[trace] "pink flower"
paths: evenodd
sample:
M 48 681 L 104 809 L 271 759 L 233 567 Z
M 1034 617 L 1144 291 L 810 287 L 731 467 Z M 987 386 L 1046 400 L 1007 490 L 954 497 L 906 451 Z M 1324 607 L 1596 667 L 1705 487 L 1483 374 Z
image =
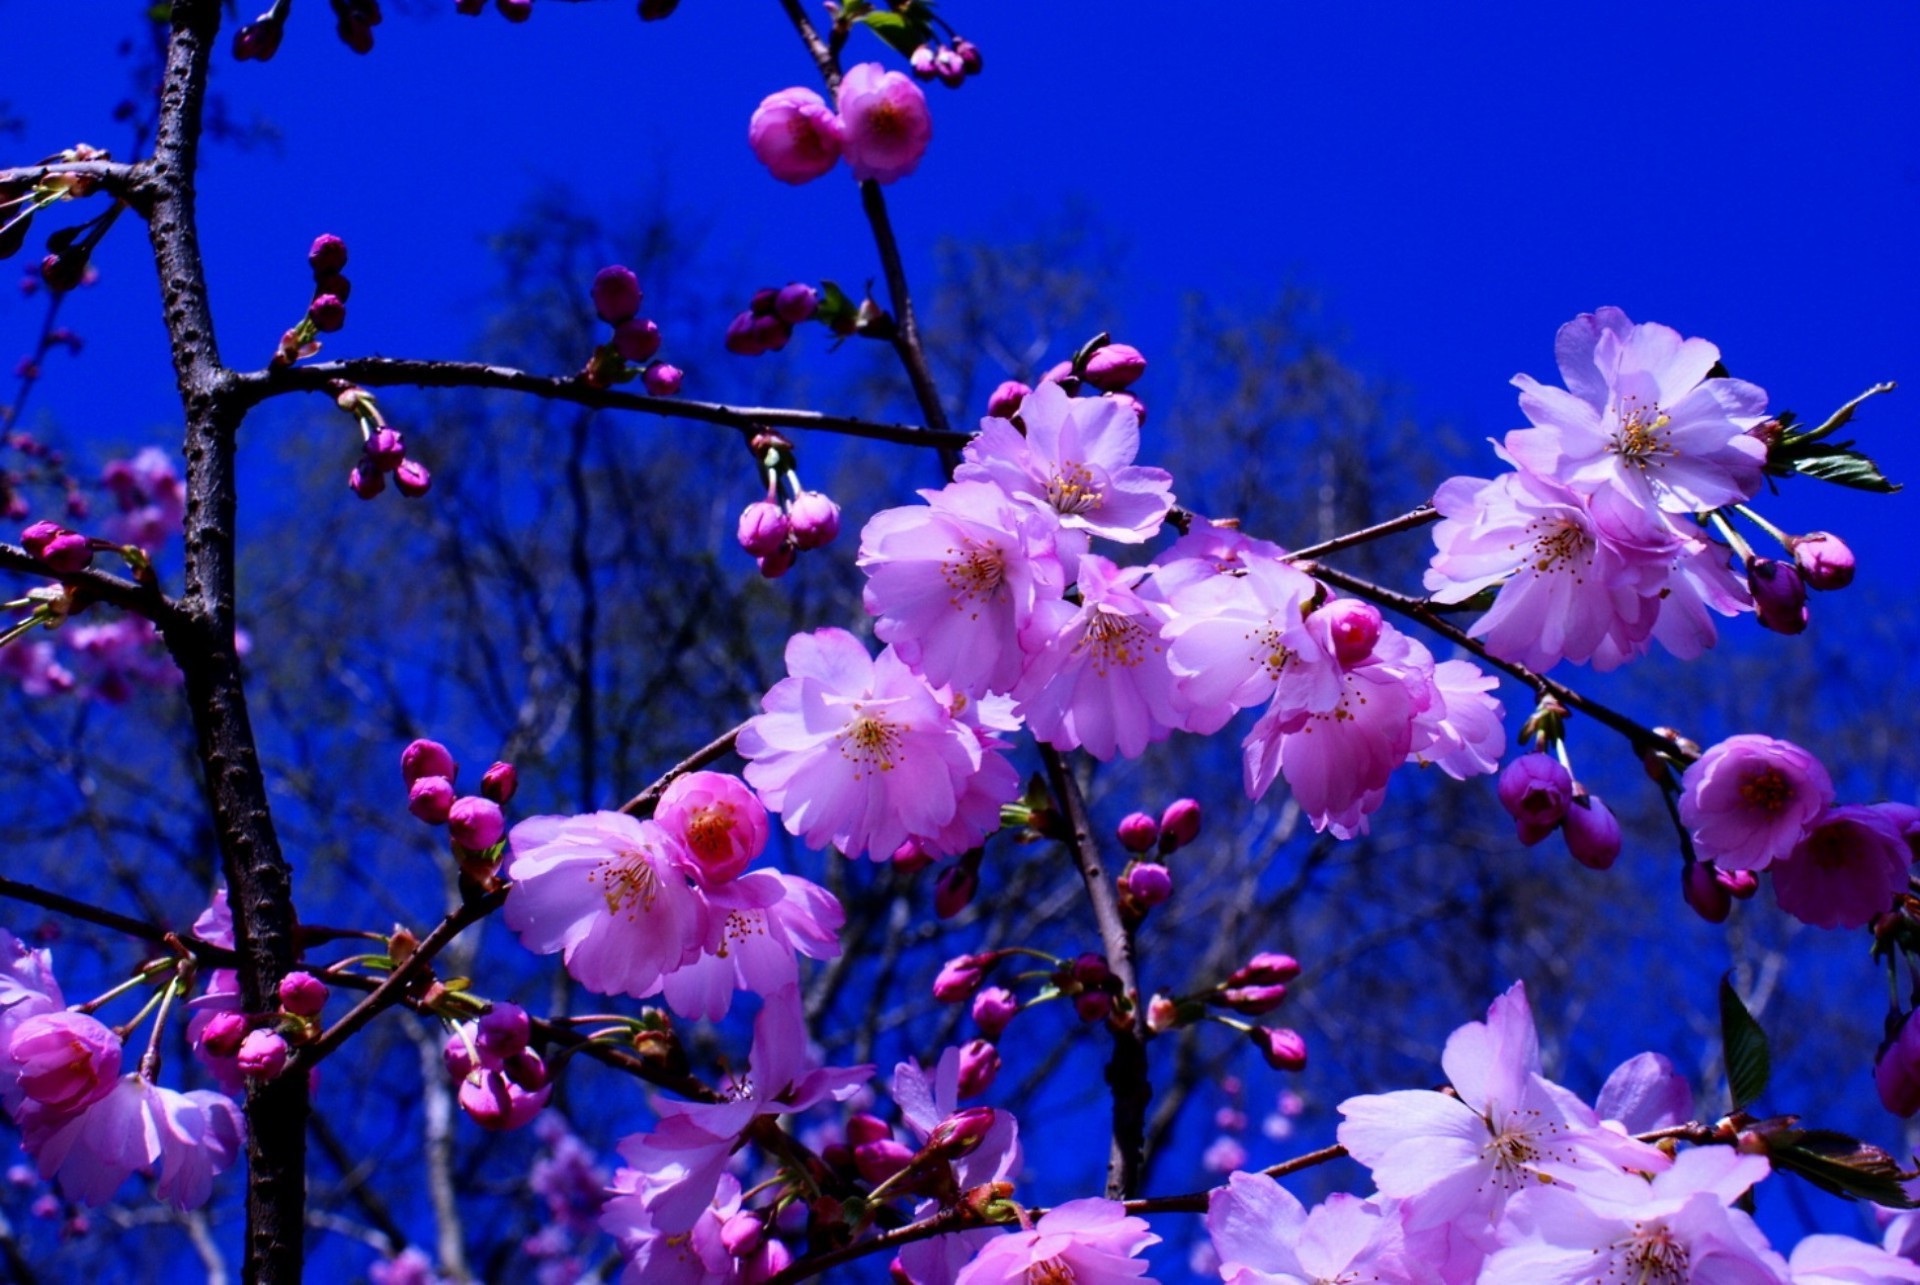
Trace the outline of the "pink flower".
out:
M 599 1217 L 599 1227 L 615 1238 L 625 1265 L 621 1278 L 623 1285 L 714 1285 L 741 1280 L 744 1264 L 732 1255 L 724 1235 L 725 1225 L 741 1210 L 740 1182 L 730 1173 L 719 1174 L 709 1206 L 700 1212 L 691 1229 L 669 1236 L 656 1223 L 646 1204 L 649 1175 L 634 1168 L 620 1168 Z
M 1000 828 L 1000 807 L 1018 797 L 1023 781 L 1007 756 L 1013 745 L 1008 738 L 1023 726 L 1010 697 L 989 693 L 973 701 L 964 695 L 951 695 L 947 701 L 956 721 L 973 732 L 982 749 L 980 769 L 968 779 L 956 800 L 953 820 L 933 833 L 916 837 L 925 851 L 940 855 L 959 856 L 980 845 L 985 838 Z
M 50 952 L 44 948 L 31 949 L 5 929 L 0 929 L 0 1100 L 10 1112 L 17 1111 L 25 1097 L 19 1083 L 20 1066 L 3 1053 L 9 1048 L 15 1032 L 30 1019 L 64 1011 L 64 998 L 52 971 Z
M 708 935 L 697 958 L 666 975 L 662 986 L 669 1005 L 682 1017 L 718 1020 L 728 1012 L 736 989 L 766 996 L 798 981 L 797 954 L 823 960 L 840 955 L 839 931 L 845 920 L 845 910 L 833 895 L 802 877 L 762 869 L 706 891 Z
M 837 98 L 846 158 L 857 180 L 889 184 L 914 172 L 932 137 L 932 123 L 924 94 L 908 75 L 886 69 L 879 63 L 861 63 L 847 70 L 840 81 Z
M 1142 543 L 1156 534 L 1172 505 L 1171 476 L 1161 469 L 1133 465 L 1139 446 L 1139 422 L 1131 410 L 1109 399 L 1073 399 L 1058 384 L 1044 383 L 1025 398 L 1020 408 L 1025 435 L 1008 420 L 988 418 L 963 451 L 963 461 L 953 474 L 957 481 L 989 481 L 1020 502 L 1056 513 L 1065 527 L 1125 543 Z
M 997 485 L 971 480 L 920 493 L 928 504 L 887 509 L 870 520 L 862 533 L 858 564 L 868 576 L 862 602 L 876 619 L 875 633 L 930 682 L 973 695 L 1010 691 L 1019 678 L 1024 657 L 1019 641 L 1040 600 L 1057 598 L 1065 577 L 1054 547 L 1058 526 L 1052 515 L 1012 501 Z
M 797 86 L 767 96 L 754 112 L 749 124 L 749 143 L 757 157 L 779 181 L 797 185 L 816 179 L 832 168 L 842 151 L 842 124 L 817 93 Z
M 22 1120 L 23 1144 L 37 1160 L 42 1177 L 56 1178 L 67 1196 L 95 1206 L 105 1203 L 132 1172 L 159 1173 L 158 1194 L 177 1208 L 196 1208 L 211 1197 L 213 1177 L 228 1168 L 238 1156 L 245 1129 L 237 1106 L 226 1096 L 208 1091 L 180 1093 L 153 1085 L 136 1074 L 120 1079 L 105 1095 L 76 1114 L 35 1113 Z
M 1306 607 L 1320 591 L 1314 581 L 1275 556 L 1247 556 L 1235 574 L 1217 573 L 1194 579 L 1188 569 L 1174 562 L 1172 592 L 1159 572 L 1155 582 L 1167 598 L 1170 617 L 1163 630 L 1181 704 L 1189 710 L 1184 727 L 1201 735 L 1217 731 L 1237 711 L 1263 703 L 1272 697 L 1284 673 L 1301 680 L 1288 686 L 1303 707 L 1316 712 L 1334 707 L 1340 696 L 1339 666 L 1305 624 Z
M 989 1241 L 957 1277 L 957 1285 L 1027 1285 L 1039 1281 L 1071 1281 L 1078 1285 L 1114 1285 L 1125 1282 L 1154 1285 L 1146 1263 L 1136 1257 L 1141 1250 L 1159 1242 L 1144 1219 L 1128 1216 L 1120 1202 L 1092 1198 L 1069 1201 L 1050 1210 L 1029 1230 L 1013 1231 Z
M 13 1028 L 5 1047 L 5 1058 L 12 1063 L 19 1091 L 48 1110 L 63 1114 L 77 1112 L 108 1093 L 119 1075 L 122 1051 L 120 1038 L 109 1028 L 86 1014 L 56 1011 L 28 1017 Z
M 1877 1092 L 1884 1107 L 1890 1112 L 1908 1118 L 1920 1110 L 1920 1023 L 1909 1013 L 1896 1033 L 1882 1048 L 1875 1061 L 1874 1073 Z
M 1920 1264 L 1898 1256 L 1881 1247 L 1840 1235 L 1818 1234 L 1805 1237 L 1793 1248 L 1788 1264 L 1793 1285 L 1889 1285 L 1893 1282 L 1920 1282 Z
M 537 954 L 562 953 L 568 972 L 594 992 L 646 997 L 659 991 L 664 975 L 697 958 L 707 934 L 707 908 L 687 880 L 688 859 L 677 841 L 661 825 L 610 811 L 575 817 L 543 816 L 522 821 L 511 830 L 503 873 L 514 882 L 502 915 L 526 948 Z
M 1771 865 L 1775 895 L 1782 909 L 1805 923 L 1821 928 L 1860 928 L 1888 909 L 1907 888 L 1913 857 L 1898 827 L 1882 812 L 1870 806 L 1848 805 L 1826 811 L 1786 858 Z
M 1714 745 L 1684 771 L 1678 807 L 1681 821 L 1690 832 L 1700 857 L 1728 870 L 1758 870 L 1787 857 L 1834 800 L 1834 789 L 1825 767 L 1809 752 L 1788 742 L 1757 734 L 1740 734 Z
M 1206 1227 L 1220 1262 L 1220 1277 L 1228 1285 L 1306 1285 L 1321 1281 L 1400 1281 L 1413 1279 L 1403 1258 L 1404 1240 L 1399 1218 L 1376 1203 L 1340 1193 L 1310 1211 L 1276 1181 L 1262 1174 L 1232 1173 L 1226 1186 L 1209 1193 Z
M 1687 1122 L 1693 1118 L 1693 1097 L 1689 1079 L 1675 1071 L 1670 1059 L 1648 1051 L 1621 1064 L 1607 1079 L 1595 1101 L 1595 1112 L 1604 1120 L 1616 1123 L 1629 1134 L 1637 1134 Z
M 1491 693 L 1498 688 L 1498 680 L 1467 661 L 1449 660 L 1435 663 L 1433 675 L 1434 702 L 1416 716 L 1410 762 L 1435 766 L 1456 780 L 1496 771 L 1505 745 L 1502 704 Z
M 1410 1202 L 1407 1226 L 1410 1231 L 1446 1223 L 1469 1211 L 1496 1220 L 1511 1194 L 1548 1182 L 1580 1184 L 1626 1167 L 1654 1173 L 1668 1166 L 1658 1150 L 1601 1127 L 1598 1117 L 1571 1093 L 1541 1077 L 1537 1037 L 1523 984 L 1517 983 L 1490 1007 L 1486 1024 L 1468 1023 L 1448 1039 L 1441 1063 L 1457 1097 L 1421 1090 L 1355 1097 L 1340 1104 L 1339 1140 L 1359 1162 L 1368 1166 L 1381 1193 Z
M 748 762 L 744 776 L 788 830 L 815 848 L 833 844 L 852 856 L 863 852 L 884 861 L 911 835 L 931 835 L 950 823 L 969 779 L 980 770 L 983 751 L 976 733 L 954 718 L 940 698 L 889 647 L 874 659 L 853 635 L 834 628 L 793 636 L 785 650 L 789 676 L 766 693 L 762 713 L 742 727 L 736 749 Z
M 701 771 L 684 775 L 671 782 L 658 800 L 653 819 L 681 842 L 692 860 L 693 874 L 709 890 L 735 878 L 765 850 L 768 834 L 767 810 L 743 781 L 729 774 Z
M 1718 348 L 1703 339 L 1685 339 L 1667 326 L 1651 323 L 1635 325 L 1618 309 L 1610 307 L 1575 318 L 1560 329 L 1554 349 L 1567 389 L 1545 387 L 1524 374 L 1514 378 L 1522 409 L 1535 427 L 1508 433 L 1504 445 L 1523 468 L 1558 480 L 1586 494 L 1610 487 L 1631 501 L 1677 513 L 1700 511 L 1749 499 L 1759 489 L 1766 447 L 1746 431 L 1765 418 L 1766 393 L 1746 380 L 1708 377 L 1719 358 Z
M 1054 600 L 1040 605 L 1030 625 L 1031 658 L 1013 694 L 1034 736 L 1061 749 L 1084 748 L 1097 758 L 1134 757 L 1181 723 L 1161 630 L 1168 610 L 1136 591 L 1147 569 L 1120 569 L 1106 559 L 1089 553 L 1080 559 L 1078 583 L 1080 604 Z

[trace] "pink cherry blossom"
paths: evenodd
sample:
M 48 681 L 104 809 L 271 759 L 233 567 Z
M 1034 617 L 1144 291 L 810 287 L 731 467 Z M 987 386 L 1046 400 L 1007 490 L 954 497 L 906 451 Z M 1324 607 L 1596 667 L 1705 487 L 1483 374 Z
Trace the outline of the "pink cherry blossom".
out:
M 1535 427 L 1508 433 L 1505 446 L 1522 467 L 1588 493 L 1609 487 L 1632 501 L 1677 513 L 1706 510 L 1751 498 L 1760 485 L 1766 447 L 1747 432 L 1765 417 L 1766 393 L 1739 379 L 1708 377 L 1719 358 L 1718 348 L 1703 339 L 1684 339 L 1674 330 L 1652 322 L 1634 326 L 1619 309 L 1609 307 L 1576 318 L 1561 328 L 1555 347 L 1566 390 L 1544 386 L 1525 375 L 1514 377 L 1522 409 Z
M 1162 469 L 1134 465 L 1139 448 L 1139 422 L 1131 410 L 1109 399 L 1075 399 L 1055 383 L 1044 383 L 1023 400 L 1020 410 L 1024 434 L 1009 421 L 988 417 L 965 449 L 954 479 L 992 482 L 1021 502 L 1056 513 L 1064 527 L 1124 543 L 1142 543 L 1157 533 L 1172 505 L 1171 476 Z
M 1907 888 L 1913 857 L 1897 825 L 1882 812 L 1870 806 L 1850 805 L 1833 808 L 1822 815 L 1784 860 L 1777 860 L 1770 866 L 1775 894 L 1781 908 L 1803 922 L 1821 928 L 1861 928 L 1889 909 Z
M 952 822 L 969 780 L 981 770 L 983 750 L 976 732 L 954 717 L 944 700 L 889 647 L 873 658 L 856 638 L 843 630 L 825 629 L 791 638 L 785 651 L 789 676 L 765 694 L 762 713 L 742 726 L 736 749 L 748 762 L 744 776 L 788 830 L 814 847 L 836 846 L 846 853 L 885 861 L 908 837 L 933 835 Z
M 778 180 L 795 185 L 811 181 L 832 169 L 842 153 L 842 130 L 840 121 L 816 92 L 796 86 L 767 96 L 754 112 L 749 125 L 749 142 L 756 156 Z
M 620 1168 L 599 1217 L 599 1227 L 616 1238 L 624 1265 L 621 1279 L 624 1285 L 718 1285 L 739 1280 L 741 1264 L 731 1255 L 721 1231 L 729 1218 L 738 1213 L 742 1202 L 739 1181 L 730 1173 L 719 1174 L 711 1202 L 687 1232 L 670 1236 L 657 1226 L 645 1203 L 647 1176 L 636 1169 Z
M 1083 748 L 1099 759 L 1138 756 L 1149 743 L 1164 739 L 1182 720 L 1175 703 L 1174 680 L 1160 633 L 1169 612 L 1137 591 L 1147 569 L 1123 570 L 1099 555 L 1087 554 L 1079 561 L 1079 604 L 1058 601 L 1041 604 L 1030 626 L 1031 658 L 1013 694 L 1034 736 L 1060 749 Z
M 1028 1285 L 1040 1281 L 1070 1281 L 1077 1285 L 1113 1285 L 1124 1282 L 1153 1285 L 1147 1263 L 1137 1257 L 1140 1251 L 1160 1241 L 1143 1219 L 1127 1215 L 1124 1206 L 1117 1201 L 1091 1198 L 1062 1203 L 1037 1220 L 1031 1229 L 1011 1232 L 989 1241 L 957 1277 L 957 1285 Z
M 1225 1285 L 1313 1285 L 1325 1281 L 1373 1281 L 1388 1285 L 1411 1284 L 1416 1278 L 1403 1260 L 1404 1236 L 1399 1218 L 1377 1204 L 1340 1193 L 1310 1211 L 1275 1180 L 1263 1174 L 1233 1173 L 1227 1185 L 1210 1192 L 1206 1226 L 1220 1263 L 1219 1273 Z
M 1202 735 L 1220 729 L 1235 712 L 1271 699 L 1284 673 L 1298 680 L 1288 685 L 1303 709 L 1314 712 L 1332 708 L 1340 700 L 1340 665 L 1306 624 L 1306 608 L 1320 592 L 1318 584 L 1277 557 L 1247 556 L 1238 571 L 1195 578 L 1184 566 L 1175 575 L 1176 588 L 1166 599 L 1171 616 L 1162 630 L 1181 705 L 1190 711 L 1183 726 Z M 1168 588 L 1156 572 L 1156 586 L 1164 595 Z
M 1690 1080 L 1675 1070 L 1671 1061 L 1661 1054 L 1645 1052 L 1625 1061 L 1607 1078 L 1595 1102 L 1595 1111 L 1603 1120 L 1617 1123 L 1626 1133 L 1639 1134 L 1691 1121 L 1694 1107 Z
M 932 122 L 923 91 L 907 76 L 877 63 L 863 63 L 847 69 L 840 82 L 837 98 L 845 156 L 856 180 L 889 184 L 913 173 L 932 138 Z
M 137 1074 L 119 1079 L 106 1094 L 76 1114 L 30 1111 L 21 1121 L 24 1147 L 36 1158 L 42 1177 L 55 1178 L 68 1196 L 94 1206 L 105 1203 L 133 1172 L 158 1173 L 160 1197 L 178 1208 L 197 1208 L 211 1197 L 213 1178 L 232 1165 L 239 1153 L 244 1130 L 238 1107 L 226 1096 L 208 1091 L 181 1093 L 151 1084 Z
M 662 989 L 671 1008 L 683 1017 L 716 1020 L 727 1015 L 736 989 L 765 996 L 798 981 L 797 955 L 823 960 L 840 955 L 839 930 L 845 921 L 845 910 L 833 895 L 802 877 L 761 869 L 704 892 L 708 933 L 698 957 L 665 975 Z
M 707 936 L 707 908 L 687 879 L 692 860 L 663 826 L 612 811 L 576 817 L 542 816 L 522 821 L 510 832 L 503 874 L 514 883 L 501 914 L 526 948 L 537 954 L 562 953 L 567 970 L 589 990 L 642 997 L 658 993 L 665 975 L 697 957 Z
M 1007 757 L 1014 744 L 1009 738 L 1023 726 L 1011 697 L 990 693 L 975 699 L 941 690 L 956 721 L 973 732 L 982 750 L 979 770 L 967 779 L 956 801 L 952 821 L 930 834 L 914 836 L 928 854 L 959 856 L 976 847 L 1000 827 L 1000 807 L 1018 797 L 1022 783 L 1020 774 Z
M 1669 1162 L 1658 1150 L 1601 1127 L 1598 1117 L 1571 1093 L 1541 1076 L 1537 1038 L 1523 983 L 1517 983 L 1491 1005 L 1486 1022 L 1463 1025 L 1448 1040 L 1441 1062 L 1457 1097 L 1419 1089 L 1356 1097 L 1340 1104 L 1339 1140 L 1359 1162 L 1369 1167 L 1382 1194 L 1409 1201 L 1408 1229 L 1417 1230 L 1455 1219 L 1470 1211 L 1495 1220 L 1512 1194 L 1548 1182 L 1578 1185 L 1628 1166 L 1648 1173 L 1663 1170 Z
M 1434 664 L 1433 688 L 1436 699 L 1416 716 L 1409 761 L 1425 766 L 1432 765 L 1457 780 L 1496 771 L 1506 743 L 1503 705 L 1491 693 L 1498 689 L 1498 680 L 1466 660 L 1447 660 Z
M 63 1011 L 65 1002 L 52 969 L 50 951 L 30 948 L 5 929 L 0 929 L 0 1098 L 9 1112 L 17 1111 L 25 1096 L 19 1085 L 20 1066 L 5 1054 L 18 1028 L 30 1019 Z
M 87 1014 L 59 1011 L 30 1016 L 13 1028 L 5 1045 L 5 1057 L 11 1064 L 19 1091 L 46 1109 L 65 1115 L 76 1112 L 109 1093 L 119 1074 L 122 1054 L 121 1039 L 110 1029 Z
M 704 888 L 713 889 L 735 878 L 764 851 L 769 833 L 766 809 L 744 782 L 729 774 L 701 771 L 675 778 L 662 793 L 652 818 L 679 841 L 692 861 L 692 873 Z
M 1890 1285 L 1894 1282 L 1920 1282 L 1920 1264 L 1898 1256 L 1884 1248 L 1839 1235 L 1817 1234 L 1805 1237 L 1793 1248 L 1788 1265 L 1793 1285 Z
M 1834 789 L 1825 767 L 1809 752 L 1788 742 L 1757 734 L 1739 734 L 1714 745 L 1684 771 L 1678 805 L 1681 822 L 1689 830 L 1699 856 L 1726 870 L 1758 870 L 1787 857 L 1834 800 Z
M 1019 678 L 1024 656 L 1019 640 L 1039 601 L 1058 597 L 1065 576 L 1054 546 L 1059 526 L 1052 513 L 1017 503 L 995 484 L 976 482 L 956 482 L 941 490 L 920 492 L 928 504 L 888 509 L 876 515 L 863 530 L 858 563 L 868 577 L 862 601 L 876 619 L 875 632 L 932 684 L 949 686 L 970 695 L 1011 690 Z

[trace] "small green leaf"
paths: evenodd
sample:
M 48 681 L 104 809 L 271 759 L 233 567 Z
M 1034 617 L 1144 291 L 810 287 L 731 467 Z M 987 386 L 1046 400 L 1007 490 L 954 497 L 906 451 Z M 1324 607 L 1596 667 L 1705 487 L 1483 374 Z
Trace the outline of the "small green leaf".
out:
M 1733 1109 L 1742 1111 L 1764 1092 L 1770 1077 L 1770 1054 L 1765 1033 L 1747 1009 L 1734 987 L 1729 973 L 1723 977 L 1719 992 L 1724 1061 L 1726 1066 Z
M 931 31 L 923 19 L 896 12 L 882 10 L 868 13 L 857 19 L 903 56 L 910 57 L 916 49 L 931 40 Z
M 1892 482 L 1883 475 L 1873 460 L 1847 444 L 1831 447 L 1823 445 L 1804 455 L 1791 461 L 1794 470 L 1804 475 L 1854 489 L 1880 493 L 1891 493 L 1901 489 L 1901 484 Z
M 1904 1183 L 1915 1176 L 1902 1171 L 1889 1153 L 1856 1138 L 1830 1130 L 1795 1130 L 1786 1131 L 1769 1141 L 1768 1156 L 1776 1168 L 1793 1171 L 1823 1189 L 1848 1199 L 1863 1199 L 1889 1208 L 1908 1209 L 1919 1207 Z
M 837 283 L 831 280 L 822 280 L 817 307 L 817 318 L 835 334 L 844 336 L 852 333 L 856 322 L 858 308 Z
M 1822 424 L 1812 429 L 1789 432 L 1781 440 L 1780 446 L 1788 447 L 1818 441 L 1830 435 L 1849 422 L 1861 405 L 1874 396 L 1892 392 L 1896 386 L 1893 382 L 1883 382 L 1873 386 L 1838 409 Z M 1781 415 L 1781 423 L 1788 424 L 1787 417 Z

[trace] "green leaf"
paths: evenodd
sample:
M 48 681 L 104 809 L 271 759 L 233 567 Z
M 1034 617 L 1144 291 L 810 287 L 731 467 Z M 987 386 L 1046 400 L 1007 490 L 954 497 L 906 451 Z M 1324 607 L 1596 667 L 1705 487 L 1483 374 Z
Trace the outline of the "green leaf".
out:
M 837 283 L 831 280 L 822 280 L 817 307 L 817 318 L 835 334 L 843 336 L 851 334 L 856 323 L 858 308 Z
M 1776 1168 L 1793 1171 L 1823 1189 L 1848 1199 L 1863 1199 L 1889 1208 L 1908 1209 L 1920 1207 L 1904 1185 L 1913 1175 L 1902 1171 L 1889 1153 L 1855 1138 L 1831 1130 L 1787 1130 L 1769 1140 L 1768 1155 Z
M 1726 1067 L 1733 1110 L 1743 1110 L 1764 1092 L 1770 1077 L 1770 1054 L 1765 1033 L 1747 1009 L 1734 987 L 1729 973 L 1723 977 L 1719 993 L 1724 1060 Z
M 880 10 L 863 15 L 857 19 L 903 56 L 910 57 L 916 49 L 930 40 L 932 33 L 925 19 L 896 12 Z
M 1829 436 L 1850 421 L 1861 405 L 1874 396 L 1892 392 L 1896 386 L 1893 382 L 1882 382 L 1871 387 L 1836 411 L 1822 424 L 1812 429 L 1790 432 L 1783 436 L 1780 443 L 1781 447 L 1790 447 L 1817 441 Z M 1781 420 L 1784 425 L 1788 420 L 1782 415 Z
M 1901 484 L 1892 482 L 1883 475 L 1873 460 L 1846 443 L 1835 446 L 1822 445 L 1791 461 L 1792 468 L 1801 474 L 1850 488 L 1879 493 L 1892 493 L 1901 489 Z

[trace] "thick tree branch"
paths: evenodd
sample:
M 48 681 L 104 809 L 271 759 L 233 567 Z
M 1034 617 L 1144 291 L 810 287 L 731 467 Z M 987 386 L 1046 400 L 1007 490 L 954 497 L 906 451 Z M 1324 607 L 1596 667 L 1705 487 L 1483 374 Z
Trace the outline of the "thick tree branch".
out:
M 290 392 L 332 393 L 329 385 L 338 379 L 370 387 L 472 388 L 511 391 L 596 408 L 622 410 L 707 423 L 744 431 L 766 428 L 812 430 L 900 444 L 957 450 L 969 440 L 968 434 L 932 431 L 921 426 L 881 423 L 788 408 L 736 406 L 677 398 L 656 397 L 610 388 L 598 388 L 578 376 L 544 376 L 506 366 L 478 362 L 376 358 L 311 363 L 236 376 L 236 395 L 248 405 Z
M 202 963 L 217 967 L 232 968 L 238 961 L 234 952 L 187 935 L 177 934 L 159 925 L 125 915 L 26 883 L 0 876 L 0 896 L 40 907 L 75 920 L 94 924 L 136 939 L 158 945 L 170 945 L 177 943 Z

